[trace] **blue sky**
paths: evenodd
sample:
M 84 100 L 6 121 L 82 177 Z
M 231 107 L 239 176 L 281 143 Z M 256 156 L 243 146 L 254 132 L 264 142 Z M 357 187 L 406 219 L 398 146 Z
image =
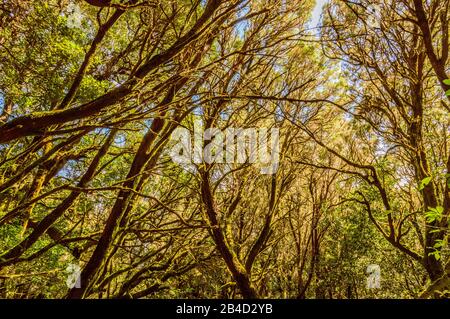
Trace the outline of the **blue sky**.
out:
M 323 6 L 328 0 L 316 0 L 316 5 L 313 11 L 312 16 L 311 25 L 312 27 L 316 27 L 318 25 Z

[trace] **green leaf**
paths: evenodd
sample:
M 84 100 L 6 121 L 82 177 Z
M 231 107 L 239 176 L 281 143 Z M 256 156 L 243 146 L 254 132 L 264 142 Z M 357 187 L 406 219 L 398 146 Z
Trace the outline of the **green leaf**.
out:
M 445 79 L 443 82 L 444 84 L 449 85 L 450 85 L 450 79 Z
M 450 90 L 448 90 L 444 93 L 448 96 L 450 96 Z
M 443 247 L 445 244 L 444 240 L 436 240 L 434 246 L 432 247 L 438 249 Z
M 442 218 L 442 214 L 444 210 L 445 209 L 441 206 L 437 206 L 436 208 L 430 207 L 428 207 L 428 211 L 425 213 L 426 221 L 429 223 L 431 223 L 437 220 L 438 221 L 440 221 Z
M 435 251 L 428 253 L 428 256 L 434 256 L 436 260 L 440 260 L 441 257 L 439 251 L 435 250 Z
M 424 189 L 426 185 L 428 185 L 432 179 L 432 177 L 430 176 L 425 178 L 419 183 L 419 189 L 420 191 Z

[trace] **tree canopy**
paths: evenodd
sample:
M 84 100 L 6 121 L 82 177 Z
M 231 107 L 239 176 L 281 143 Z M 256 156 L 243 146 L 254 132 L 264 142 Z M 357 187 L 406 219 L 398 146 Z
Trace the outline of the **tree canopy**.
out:
M 292 0 L 45 0 L 4 0 L 0 6 L 0 298 L 294 298 L 347 299 L 370 298 L 442 298 L 450 295 L 449 215 L 450 211 L 450 81 L 449 46 L 450 0 Z M 177 132 L 189 133 L 187 144 L 202 159 L 180 164 L 173 159 Z M 273 141 L 266 149 L 277 162 L 269 168 L 251 160 L 255 154 L 265 154 L 261 142 Z M 222 144 L 238 143 L 231 153 L 218 147 Z

